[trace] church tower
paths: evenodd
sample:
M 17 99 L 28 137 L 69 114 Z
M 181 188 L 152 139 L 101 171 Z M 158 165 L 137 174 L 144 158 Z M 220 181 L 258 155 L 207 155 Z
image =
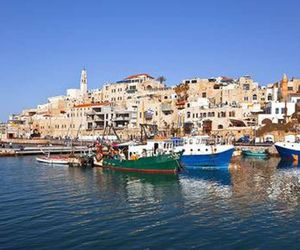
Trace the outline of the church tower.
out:
M 280 83 L 280 88 L 281 100 L 283 101 L 287 101 L 288 93 L 288 78 L 286 74 L 284 74 L 282 79 Z
M 86 94 L 87 92 L 87 73 L 85 69 L 84 68 L 81 72 L 80 87 L 81 94 Z

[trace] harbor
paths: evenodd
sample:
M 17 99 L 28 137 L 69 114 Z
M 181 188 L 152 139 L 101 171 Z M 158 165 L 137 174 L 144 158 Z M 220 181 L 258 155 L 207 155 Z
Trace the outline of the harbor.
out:
M 300 1 L 196 1 L 157 0 L 147 1 L 26 1 L 1 1 L 0 49 L 0 250 L 51 250 L 55 249 L 78 250 L 154 250 L 158 249 L 251 250 L 292 250 L 300 248 L 300 100 L 299 47 Z

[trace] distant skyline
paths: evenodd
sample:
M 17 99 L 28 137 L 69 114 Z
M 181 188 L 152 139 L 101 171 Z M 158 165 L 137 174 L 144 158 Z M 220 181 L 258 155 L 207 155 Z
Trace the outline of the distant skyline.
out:
M 299 14 L 300 2 L 296 0 L 277 1 L 265 0 L 242 1 L 238 0 L 212 0 L 208 1 L 188 0 L 153 0 L 149 1 L 133 0 L 88 0 L 84 1 L 64 0 L 41 1 L 37 0 L 12 0 L 1 2 L 0 29 L 0 66 L 0 121 L 6 121 L 10 113 L 18 113 L 25 108 L 35 107 L 39 104 L 46 102 L 48 97 L 65 94 L 66 89 L 79 87 L 80 72 L 83 67 L 87 68 L 89 89 L 98 88 L 104 83 L 117 81 L 129 75 L 140 73 L 148 73 L 156 77 L 163 75 L 167 78 L 167 85 L 178 84 L 182 79 L 193 77 L 229 76 L 234 78 L 244 75 L 251 75 L 253 79 L 263 85 L 280 80 L 284 72 L 290 77 L 300 77 L 300 37 L 299 30 L 300 18 Z

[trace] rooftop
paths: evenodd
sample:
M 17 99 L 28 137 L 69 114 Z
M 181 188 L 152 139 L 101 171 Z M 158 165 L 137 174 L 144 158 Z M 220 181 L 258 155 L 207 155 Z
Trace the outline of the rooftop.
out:
M 127 80 L 141 77 L 145 77 L 154 79 L 155 78 L 146 73 L 142 73 L 140 74 L 132 75 L 125 78 L 125 80 Z
M 91 107 L 106 106 L 110 104 L 109 102 L 99 102 L 95 103 L 86 103 L 82 104 L 74 105 L 74 108 L 78 108 Z

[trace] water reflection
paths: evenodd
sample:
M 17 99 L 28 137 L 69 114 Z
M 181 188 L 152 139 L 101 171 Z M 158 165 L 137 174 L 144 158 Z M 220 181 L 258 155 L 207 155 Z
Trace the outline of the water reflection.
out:
M 248 206 L 252 204 L 260 204 L 271 201 L 274 202 L 299 204 L 300 198 L 300 169 L 295 167 L 294 163 L 281 161 L 279 158 L 272 158 L 267 160 L 242 158 L 230 164 L 228 168 L 212 169 L 198 169 L 188 168 L 182 173 L 178 175 L 143 174 L 139 173 L 127 173 L 98 168 L 90 169 L 69 168 L 69 178 L 79 186 L 81 190 L 86 190 L 90 189 L 91 182 L 95 183 L 98 190 L 98 196 L 104 198 L 108 196 L 117 196 L 121 200 L 134 204 L 136 200 L 144 199 L 146 202 L 154 203 L 159 200 L 168 199 L 172 196 L 177 197 L 178 201 L 187 202 L 198 203 L 204 200 L 213 202 L 217 199 L 224 199 L 239 206 Z
M 282 161 L 281 159 L 277 166 L 278 169 L 290 168 L 294 167 L 298 167 L 298 165 L 297 161 L 287 160 L 282 159 Z
M 299 168 L 288 168 L 293 166 L 293 164 L 284 162 L 277 158 L 272 158 L 268 160 L 242 160 L 239 162 L 233 164 L 230 169 L 232 184 L 232 191 L 233 197 L 237 197 L 246 199 L 248 203 L 254 203 L 269 202 L 269 201 L 297 205 L 300 200 L 300 193 L 297 191 L 300 190 L 300 172 Z
M 110 193 L 113 195 L 118 195 L 122 194 L 120 198 L 123 198 L 128 201 L 133 201 L 134 199 L 138 199 L 142 198 L 147 200 L 149 202 L 154 202 L 154 200 L 160 200 L 173 193 L 177 195 L 179 186 L 179 177 L 176 175 L 142 174 L 144 173 L 132 173 L 120 172 L 107 169 L 95 168 L 94 171 L 96 180 L 98 187 L 101 192 Z
M 226 168 L 191 168 L 187 167 L 185 171 L 181 174 L 186 178 L 189 178 L 195 180 L 203 180 L 208 181 L 215 182 L 221 185 L 230 185 L 231 183 L 231 176 L 228 167 Z

